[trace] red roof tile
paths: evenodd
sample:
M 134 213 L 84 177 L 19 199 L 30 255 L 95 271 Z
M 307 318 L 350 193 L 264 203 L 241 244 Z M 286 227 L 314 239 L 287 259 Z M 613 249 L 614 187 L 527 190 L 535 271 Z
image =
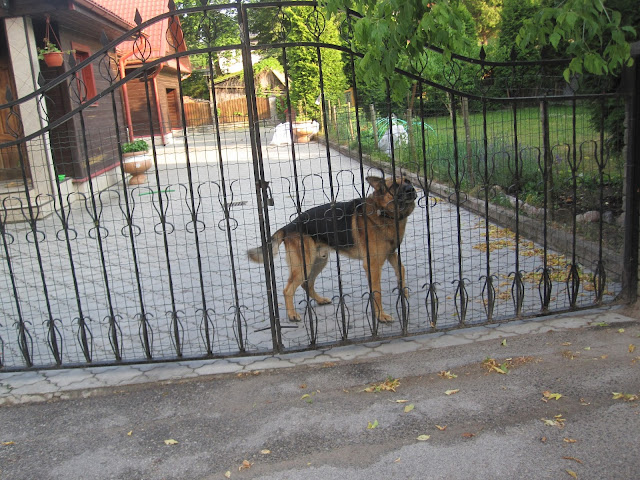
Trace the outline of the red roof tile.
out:
M 155 17 L 168 11 L 168 0 L 92 0 L 93 2 L 114 13 L 118 16 L 135 25 L 136 8 L 139 12 L 143 23 Z M 167 41 L 166 37 L 166 33 L 169 26 L 169 18 L 166 18 L 145 28 L 143 32 L 147 37 L 151 45 L 151 54 L 150 59 L 160 58 L 173 52 Z M 132 51 L 133 47 L 133 42 L 123 42 L 117 49 L 124 53 L 128 53 Z M 182 67 L 190 72 L 191 71 L 189 59 L 184 57 L 181 61 Z M 182 51 L 187 48 L 184 44 L 177 50 Z M 175 67 L 175 61 L 169 61 L 169 65 Z M 130 61 L 135 61 L 132 57 Z

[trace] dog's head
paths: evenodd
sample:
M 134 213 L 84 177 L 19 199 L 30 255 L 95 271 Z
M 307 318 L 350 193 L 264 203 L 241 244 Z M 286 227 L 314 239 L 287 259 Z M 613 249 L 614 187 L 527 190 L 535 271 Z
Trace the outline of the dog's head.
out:
M 399 218 L 405 218 L 410 215 L 415 207 L 415 202 L 417 195 L 415 188 L 410 181 L 403 176 L 397 176 L 394 181 L 393 177 L 383 178 L 372 176 L 368 176 L 367 181 L 375 189 L 371 196 L 382 215 L 392 217 L 396 217 L 396 207 Z

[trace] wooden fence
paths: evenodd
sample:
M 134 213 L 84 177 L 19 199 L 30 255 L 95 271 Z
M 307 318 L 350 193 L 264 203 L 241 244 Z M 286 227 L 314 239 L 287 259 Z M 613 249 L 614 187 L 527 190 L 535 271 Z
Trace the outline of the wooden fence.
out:
M 184 109 L 186 121 L 188 127 L 196 127 L 213 124 L 211 111 L 209 102 L 193 102 L 193 103 L 184 103 Z

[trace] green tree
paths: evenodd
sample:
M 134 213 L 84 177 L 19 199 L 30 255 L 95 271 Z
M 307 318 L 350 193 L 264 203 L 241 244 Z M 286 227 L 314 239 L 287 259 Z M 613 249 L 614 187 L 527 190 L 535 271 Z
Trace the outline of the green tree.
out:
M 188 49 L 195 49 L 239 43 L 240 39 L 240 33 L 237 19 L 233 11 L 210 11 L 206 13 L 204 11 L 195 13 L 179 15 L 186 44 Z M 209 54 L 190 55 L 193 70 L 193 74 L 183 82 L 183 90 L 185 94 L 197 98 L 208 98 L 208 87 L 205 73 L 209 71 Z M 202 6 L 200 0 L 174 0 L 178 11 Z M 215 76 L 221 74 L 219 60 L 224 53 L 211 53 L 211 61 Z
M 463 0 L 463 2 L 473 18 L 476 25 L 476 30 L 478 38 L 483 44 L 487 44 L 489 40 L 493 38 L 497 35 L 499 28 L 498 28 L 502 18 L 501 14 L 503 6 L 503 0 Z
M 344 98 L 344 93 L 348 86 L 344 70 L 345 64 L 340 51 L 330 48 L 320 48 L 320 59 L 316 47 L 296 46 L 286 48 L 287 73 L 290 80 L 290 95 L 292 107 L 300 113 L 319 120 L 320 108 L 317 102 L 320 95 L 320 73 L 319 66 L 321 61 L 323 78 L 325 99 L 335 102 Z M 280 11 L 273 9 L 259 9 L 251 24 L 252 31 L 260 43 L 268 44 L 282 41 L 284 36 L 287 42 L 320 42 L 339 46 L 341 43 L 336 19 L 326 19 L 320 11 L 303 7 L 285 7 Z M 280 62 L 284 61 L 282 49 L 272 49 L 263 54 L 276 56 Z M 318 32 L 314 31 L 317 25 Z
M 374 81 L 379 74 L 389 79 L 403 52 L 411 58 L 419 57 L 425 45 L 434 45 L 442 48 L 445 62 L 449 62 L 451 53 L 461 51 L 468 45 L 469 39 L 460 35 L 464 25 L 458 0 L 439 0 L 433 3 L 420 0 L 326 0 L 327 11 L 333 14 L 344 8 L 351 8 L 363 15 L 355 24 L 355 42 L 368 47 L 359 66 L 366 81 Z M 551 46 L 555 49 L 566 45 L 565 53 L 571 56 L 571 63 L 564 73 L 567 82 L 573 74 L 585 72 L 600 74 L 612 73 L 631 62 L 628 40 L 636 34 L 634 29 L 621 23 L 621 13 L 605 7 L 601 0 L 567 0 L 541 9 L 531 18 L 525 22 L 516 39 L 522 49 L 532 44 L 538 47 Z

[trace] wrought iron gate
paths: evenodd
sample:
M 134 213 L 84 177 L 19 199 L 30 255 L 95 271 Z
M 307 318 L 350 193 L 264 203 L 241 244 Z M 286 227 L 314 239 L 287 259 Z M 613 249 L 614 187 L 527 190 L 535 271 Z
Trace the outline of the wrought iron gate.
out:
M 500 62 L 457 56 L 438 68 L 438 49 L 430 49 L 423 65 L 415 65 L 376 87 L 360 85 L 355 64 L 361 53 L 348 49 L 354 12 L 345 12 L 341 26 L 330 23 L 313 2 L 207 5 L 177 11 L 170 1 L 168 11 L 150 20 L 135 16 L 136 27 L 114 41 L 102 34 L 100 51 L 79 62 L 68 56 L 66 72 L 41 68 L 38 89 L 18 100 L 8 88 L 2 118 L 12 138 L 0 145 L 3 155 L 18 158 L 2 182 L 0 217 L 2 287 L 0 295 L 0 370 L 200 358 L 299 350 L 329 344 L 408 335 L 592 307 L 632 298 L 635 290 L 637 235 L 624 235 L 637 229 L 632 154 L 624 151 L 624 133 L 615 123 L 626 97 L 592 78 L 576 78 L 569 86 L 560 79 L 564 61 Z M 396 177 L 401 173 L 413 181 L 419 197 L 398 252 L 407 273 L 406 289 L 398 289 L 392 267 L 383 272 L 382 300 L 395 322 L 383 325 L 373 313 L 371 288 L 360 261 L 333 255 L 317 284 L 333 304 L 319 306 L 301 289 L 295 298 L 303 314 L 299 324 L 283 318 L 282 291 L 288 273 L 284 255 L 274 256 L 269 244 L 272 233 L 311 207 L 328 203 L 327 216 L 335 224 L 346 214 L 335 209 L 336 202 L 369 195 L 367 176 Z M 195 54 L 205 57 L 203 73 L 214 79 L 217 59 L 235 52 L 241 57 L 247 113 L 232 120 L 219 118 L 220 86 L 211 88 L 211 120 L 191 127 L 185 114 L 184 77 L 193 70 L 186 59 Z M 258 52 L 279 58 L 283 88 L 269 120 L 259 118 L 257 100 L 261 91 L 251 54 Z M 144 183 L 131 185 L 122 146 L 135 135 L 147 138 L 152 166 Z M 195 17 L 203 44 L 186 46 L 179 25 Z M 162 24 L 169 54 L 158 56 L 149 31 Z M 317 73 L 306 93 L 297 85 L 302 59 Z M 218 36 L 222 23 L 235 22 L 237 42 L 223 44 Z M 272 25 L 272 39 L 254 39 L 251 28 L 259 21 Z M 246 249 L 263 245 L 264 264 L 249 264 Z M 161 90 L 179 100 L 174 112 L 163 111 Z M 311 125 L 301 115 L 316 121 L 319 134 L 309 142 L 302 129 Z M 394 82 L 406 84 L 407 99 L 392 96 Z M 349 89 L 336 87 L 334 80 L 342 74 Z

